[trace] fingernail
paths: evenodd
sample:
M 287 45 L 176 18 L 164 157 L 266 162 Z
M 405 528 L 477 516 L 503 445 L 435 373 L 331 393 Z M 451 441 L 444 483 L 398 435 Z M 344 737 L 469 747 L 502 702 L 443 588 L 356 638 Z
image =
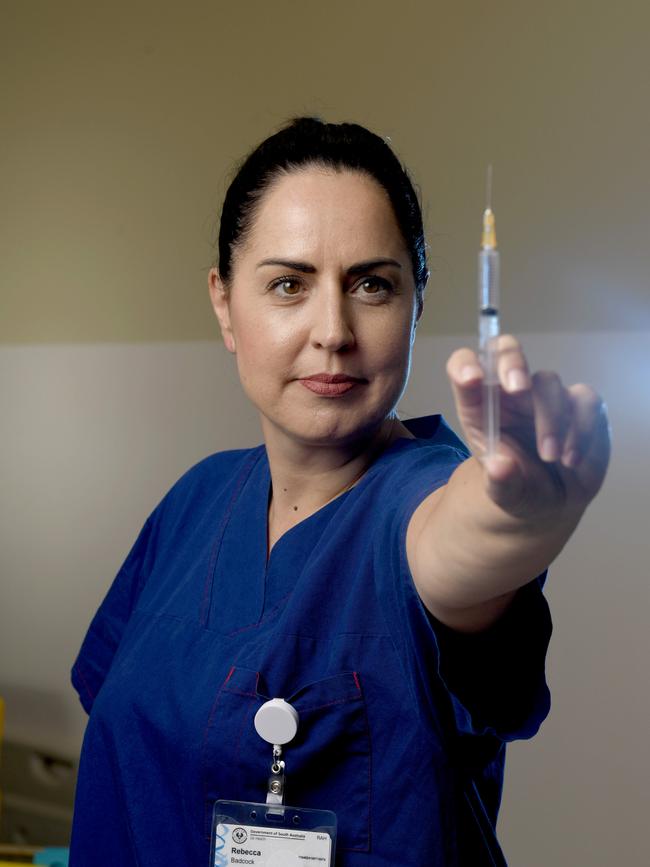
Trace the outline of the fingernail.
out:
M 570 468 L 575 468 L 579 464 L 580 460 L 580 453 L 576 450 L 571 450 L 562 455 L 562 463 L 565 467 Z
M 560 456 L 559 443 L 556 437 L 552 436 L 546 436 L 543 440 L 541 445 L 540 454 L 541 458 L 545 461 L 557 461 Z
M 478 379 L 482 377 L 482 369 L 476 365 L 467 365 L 460 370 L 460 379 L 461 383 L 466 383 Z
M 523 391 L 528 387 L 528 379 L 524 371 L 520 369 L 512 369 L 507 376 L 506 383 L 508 391 L 512 392 Z

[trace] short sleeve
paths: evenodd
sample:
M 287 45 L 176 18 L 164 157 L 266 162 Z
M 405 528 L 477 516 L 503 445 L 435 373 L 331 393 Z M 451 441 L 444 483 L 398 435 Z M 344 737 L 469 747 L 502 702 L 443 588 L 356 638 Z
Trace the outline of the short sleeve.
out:
M 86 712 L 90 713 L 91 708 L 109 670 L 127 624 L 145 583 L 152 552 L 152 539 L 155 520 L 155 513 L 147 521 L 103 600 L 90 625 L 72 669 L 71 679 Z
M 552 629 L 549 607 L 542 590 L 546 577 L 546 573 L 519 589 L 507 611 L 489 628 L 479 633 L 465 634 L 452 630 L 429 616 L 435 635 L 439 653 L 439 674 L 451 695 L 457 729 L 462 734 L 492 734 L 504 741 L 530 738 L 536 733 L 550 709 L 550 696 L 545 677 L 545 660 Z
M 392 592 L 401 623 L 399 627 L 414 689 L 425 701 L 438 721 L 444 718 L 444 727 L 461 736 L 487 736 L 500 742 L 533 737 L 550 710 L 550 696 L 545 677 L 545 659 L 552 628 L 549 608 L 542 591 L 546 573 L 520 588 L 505 614 L 488 629 L 474 634 L 459 633 L 443 625 L 429 613 L 419 596 L 410 571 L 406 551 L 406 534 L 411 517 L 425 497 L 447 482 L 453 471 L 467 456 L 457 449 L 439 445 L 419 449 L 404 471 L 401 479 L 393 482 L 395 489 L 391 497 L 395 503 L 391 530 Z

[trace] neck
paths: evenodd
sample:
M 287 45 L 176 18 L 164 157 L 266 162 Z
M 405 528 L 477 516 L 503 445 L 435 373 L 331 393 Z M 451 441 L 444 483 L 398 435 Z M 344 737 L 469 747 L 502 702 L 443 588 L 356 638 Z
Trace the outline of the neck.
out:
M 286 529 L 304 519 L 353 486 L 363 475 L 376 458 L 397 439 L 403 437 L 412 438 L 412 434 L 397 418 L 388 418 L 365 436 L 348 444 L 332 446 L 315 446 L 298 442 L 275 430 L 270 430 L 263 424 L 272 483 L 272 492 L 269 514 L 269 523 L 275 522 L 279 527 Z

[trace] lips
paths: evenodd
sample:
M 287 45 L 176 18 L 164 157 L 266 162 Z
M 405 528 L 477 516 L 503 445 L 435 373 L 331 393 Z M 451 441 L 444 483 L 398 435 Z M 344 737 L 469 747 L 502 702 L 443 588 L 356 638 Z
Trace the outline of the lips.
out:
M 333 397 L 343 395 L 365 380 L 345 374 L 334 374 L 320 373 L 304 378 L 300 379 L 301 384 L 314 393 L 324 396 L 329 396 Z
M 302 379 L 306 380 L 327 383 L 358 382 L 363 381 L 359 378 L 342 373 L 336 374 L 319 373 Z

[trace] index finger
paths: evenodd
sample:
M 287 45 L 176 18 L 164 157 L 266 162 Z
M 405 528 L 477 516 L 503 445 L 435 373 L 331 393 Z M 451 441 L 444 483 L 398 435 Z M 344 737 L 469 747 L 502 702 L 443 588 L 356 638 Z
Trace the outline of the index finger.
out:
M 469 409 L 473 409 L 482 404 L 482 390 L 484 374 L 477 355 L 473 350 L 468 347 L 464 347 L 454 351 L 447 361 L 446 370 L 451 383 L 453 393 L 458 405 Z

